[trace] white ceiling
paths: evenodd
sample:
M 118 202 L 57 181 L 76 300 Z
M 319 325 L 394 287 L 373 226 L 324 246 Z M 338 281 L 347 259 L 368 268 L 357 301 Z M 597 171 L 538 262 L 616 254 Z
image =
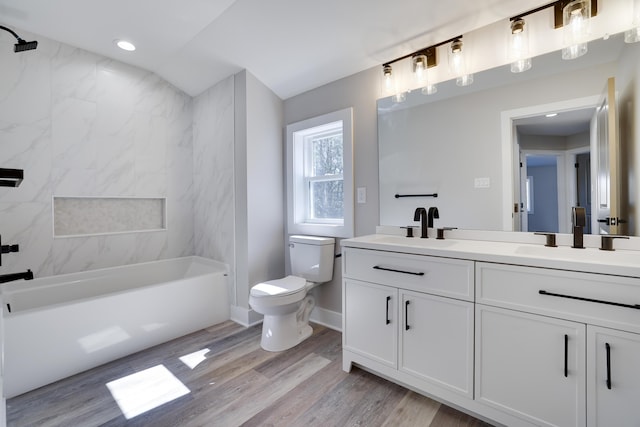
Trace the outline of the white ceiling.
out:
M 438 42 L 548 3 L 549 0 L 294 0 L 83 0 L 0 0 L 0 24 L 20 30 L 24 30 L 153 71 L 194 97 L 221 80 L 245 68 L 283 99 L 290 97 Z M 121 51 L 112 43 L 116 39 L 128 39 L 139 48 L 133 53 Z
M 546 115 L 524 118 L 514 120 L 514 125 L 516 125 L 519 133 L 529 135 L 556 136 L 569 136 L 590 131 L 590 121 L 595 112 L 595 108 L 589 108 L 560 112 L 554 117 L 546 117 Z M 551 111 L 548 113 L 555 113 Z

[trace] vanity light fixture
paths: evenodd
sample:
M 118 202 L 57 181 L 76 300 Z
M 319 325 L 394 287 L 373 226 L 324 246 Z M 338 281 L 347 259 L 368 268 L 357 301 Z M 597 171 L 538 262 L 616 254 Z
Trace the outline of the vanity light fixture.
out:
M 473 74 L 468 72 L 466 59 L 463 53 L 463 44 L 461 38 L 457 38 L 451 42 L 451 48 L 449 54 L 449 64 L 452 71 L 456 77 L 456 84 L 459 86 L 467 86 L 473 83 Z
M 124 40 L 115 40 L 115 44 L 121 49 L 129 52 L 134 51 L 136 50 L 136 46 L 132 43 L 128 41 Z
M 587 53 L 588 49 L 587 38 L 590 30 L 589 19 L 591 17 L 589 0 L 575 0 L 563 7 L 563 28 L 566 47 L 562 48 L 562 59 L 569 60 L 575 59 Z
M 512 60 L 510 68 L 512 73 L 518 73 L 530 70 L 532 63 L 531 57 L 529 55 L 529 48 L 528 31 L 525 31 L 525 20 L 521 17 L 512 18 L 510 27 L 511 31 L 511 34 L 509 38 L 509 51 L 510 59 Z
M 443 45 L 462 38 L 462 36 L 456 37 L 397 58 L 382 65 L 383 69 L 381 85 L 381 90 L 383 97 L 392 96 L 393 102 L 401 102 L 405 100 L 410 88 L 420 88 L 423 94 L 429 95 L 437 92 L 437 86 L 430 80 L 428 69 L 437 66 L 437 48 Z M 408 61 L 409 66 L 400 67 L 402 61 Z

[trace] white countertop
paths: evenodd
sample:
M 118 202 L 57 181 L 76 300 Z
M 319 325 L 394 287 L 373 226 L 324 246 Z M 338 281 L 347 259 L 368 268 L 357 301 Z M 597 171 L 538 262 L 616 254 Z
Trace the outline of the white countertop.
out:
M 443 241 L 432 238 L 424 239 L 417 237 L 409 238 L 395 235 L 375 234 L 340 241 L 343 247 L 348 247 L 453 258 L 518 265 L 586 272 L 640 278 L 640 251 L 628 250 L 603 251 L 597 248 L 574 249 L 568 246 L 546 247 L 541 244 L 470 240 L 447 238 Z

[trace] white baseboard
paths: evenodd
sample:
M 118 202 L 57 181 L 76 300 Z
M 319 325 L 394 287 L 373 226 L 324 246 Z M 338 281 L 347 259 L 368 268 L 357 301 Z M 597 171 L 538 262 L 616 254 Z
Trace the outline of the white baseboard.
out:
M 231 305 L 230 310 L 230 320 L 231 320 L 243 326 L 248 327 L 253 326 L 262 322 L 263 315 L 257 313 L 251 309 L 248 309 L 243 307 Z
M 316 306 L 313 310 L 310 316 L 310 321 L 324 326 L 342 333 L 342 314 Z

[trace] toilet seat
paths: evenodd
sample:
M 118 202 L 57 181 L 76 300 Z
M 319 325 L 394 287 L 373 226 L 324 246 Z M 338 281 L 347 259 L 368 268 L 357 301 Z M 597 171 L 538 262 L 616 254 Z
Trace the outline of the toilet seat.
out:
M 286 304 L 299 301 L 303 299 L 307 292 L 307 281 L 303 278 L 291 275 L 280 279 L 272 280 L 260 283 L 252 287 L 250 291 L 250 298 L 260 301 L 260 304 L 268 303 Z

